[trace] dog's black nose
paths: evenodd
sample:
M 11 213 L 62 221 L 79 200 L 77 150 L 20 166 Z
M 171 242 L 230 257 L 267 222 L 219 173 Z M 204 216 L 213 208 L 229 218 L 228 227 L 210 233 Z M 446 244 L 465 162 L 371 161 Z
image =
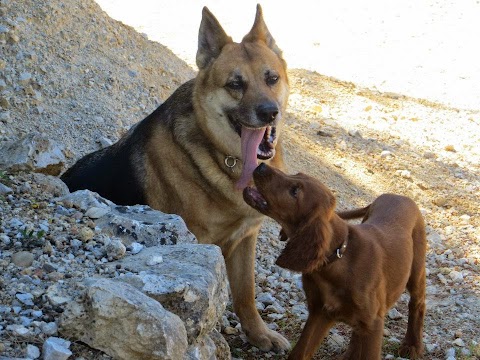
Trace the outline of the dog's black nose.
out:
M 256 114 L 258 118 L 261 122 L 265 124 L 269 124 L 273 122 L 278 114 L 279 111 L 277 105 L 273 103 L 264 103 L 260 105 L 259 105 L 256 110 Z

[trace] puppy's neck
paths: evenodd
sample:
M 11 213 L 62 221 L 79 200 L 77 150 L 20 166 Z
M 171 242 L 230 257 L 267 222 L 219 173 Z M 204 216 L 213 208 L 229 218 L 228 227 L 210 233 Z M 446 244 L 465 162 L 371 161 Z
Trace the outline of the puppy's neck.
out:
M 334 213 L 330 221 L 332 228 L 332 237 L 331 242 L 329 248 L 328 254 L 336 254 L 338 249 L 341 249 L 341 252 L 348 251 L 346 248 L 342 249 L 342 245 L 347 244 L 348 236 L 348 224 L 336 214 Z

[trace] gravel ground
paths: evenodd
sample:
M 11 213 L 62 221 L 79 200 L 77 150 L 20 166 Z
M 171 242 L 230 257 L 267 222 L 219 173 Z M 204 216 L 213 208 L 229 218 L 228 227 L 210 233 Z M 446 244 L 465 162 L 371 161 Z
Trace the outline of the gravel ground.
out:
M 427 313 L 425 327 L 426 359 L 475 359 L 480 357 L 478 330 L 480 326 L 480 214 L 478 203 L 480 192 L 480 109 L 462 110 L 425 100 L 411 98 L 395 93 L 382 93 L 305 70 L 291 70 L 291 94 L 285 130 L 285 147 L 290 172 L 304 172 L 320 178 L 336 193 L 340 209 L 363 206 L 383 192 L 394 192 L 410 196 L 417 201 L 426 219 L 429 245 L 427 260 Z M 69 162 L 109 141 L 115 141 L 128 127 L 148 114 L 181 83 L 193 76 L 194 71 L 163 46 L 150 41 L 130 28 L 111 19 L 91 0 L 44 1 L 0 0 L 0 140 L 11 140 L 33 131 L 39 131 L 64 144 L 70 153 Z M 96 235 L 91 222 L 78 210 L 53 201 L 58 188 L 40 176 L 1 173 L 0 183 L 12 189 L 0 196 L 0 356 L 25 357 L 39 349 L 48 336 L 56 335 L 55 320 L 62 308 L 48 300 L 48 287 L 64 279 L 79 278 L 104 271 L 104 261 L 87 255 L 93 246 L 101 246 L 101 242 L 90 243 Z M 278 225 L 268 220 L 260 233 L 257 249 L 257 297 L 259 310 L 269 324 L 295 342 L 307 315 L 298 274 L 288 272 L 273 265 L 283 245 L 277 239 Z M 235 357 L 245 359 L 284 359 L 286 354 L 262 353 L 246 344 L 233 314 L 227 311 L 221 326 Z M 383 353 L 391 359 L 406 328 L 408 296 L 401 298 L 387 318 Z M 348 340 L 348 327 L 335 327 L 316 355 L 316 359 L 329 359 L 343 350 Z M 72 343 L 73 359 L 110 359 L 97 351 Z M 19 261 L 31 261 L 31 266 L 18 266 Z M 13 254 L 25 251 L 19 259 Z

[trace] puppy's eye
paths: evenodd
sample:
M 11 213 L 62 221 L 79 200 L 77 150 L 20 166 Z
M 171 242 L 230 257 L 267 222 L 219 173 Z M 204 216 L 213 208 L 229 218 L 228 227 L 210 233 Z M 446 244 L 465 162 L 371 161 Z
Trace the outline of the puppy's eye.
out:
M 280 76 L 272 74 L 268 74 L 265 79 L 266 83 L 268 86 L 272 86 L 276 84 L 278 81 Z
M 300 191 L 300 186 L 296 185 L 295 185 L 291 187 L 289 191 L 291 196 L 295 198 L 297 198 L 298 195 Z

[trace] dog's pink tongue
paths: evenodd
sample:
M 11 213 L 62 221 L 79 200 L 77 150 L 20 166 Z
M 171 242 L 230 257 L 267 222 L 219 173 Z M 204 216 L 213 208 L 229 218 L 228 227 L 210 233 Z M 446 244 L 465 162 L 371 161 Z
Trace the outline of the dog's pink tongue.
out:
M 240 178 L 236 184 L 237 189 L 244 189 L 248 184 L 253 176 L 253 172 L 257 166 L 257 153 L 258 147 L 265 133 L 266 129 L 264 128 L 257 129 L 253 129 L 242 127 L 241 134 L 241 147 L 243 163 L 243 168 L 242 173 Z

